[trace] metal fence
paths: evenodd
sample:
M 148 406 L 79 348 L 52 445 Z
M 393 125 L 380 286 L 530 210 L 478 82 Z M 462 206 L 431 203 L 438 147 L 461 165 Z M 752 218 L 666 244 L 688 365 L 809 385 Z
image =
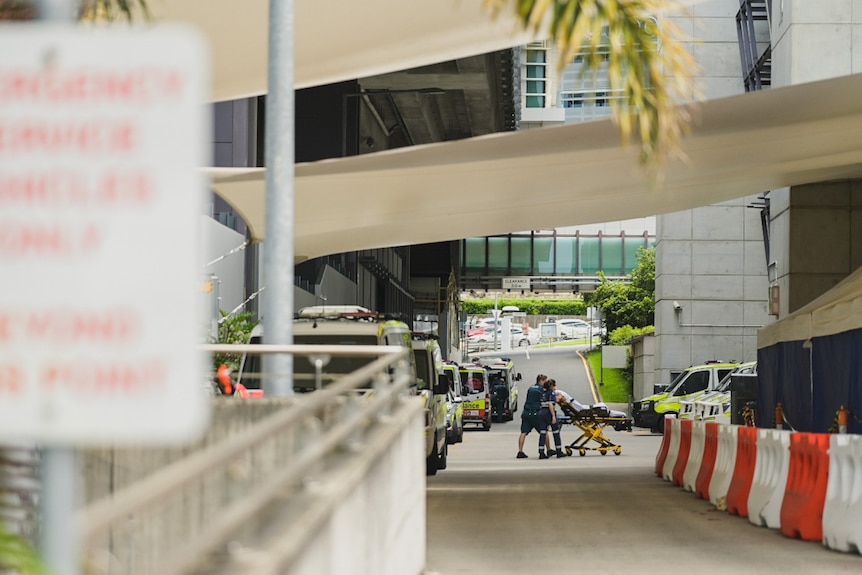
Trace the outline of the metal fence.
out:
M 410 382 L 405 366 L 406 351 L 402 348 L 375 347 L 364 351 L 355 346 L 255 346 L 266 353 L 375 355 L 378 359 L 320 391 L 289 398 L 257 399 L 214 398 L 214 414 L 210 431 L 198 445 L 183 449 L 106 449 L 82 451 L 88 505 L 78 516 L 88 573 L 120 574 L 263 573 L 303 573 L 338 572 L 336 563 L 346 565 L 351 573 L 420 573 L 424 562 L 424 432 L 421 401 L 407 392 Z M 206 346 L 212 352 L 237 351 L 235 346 Z

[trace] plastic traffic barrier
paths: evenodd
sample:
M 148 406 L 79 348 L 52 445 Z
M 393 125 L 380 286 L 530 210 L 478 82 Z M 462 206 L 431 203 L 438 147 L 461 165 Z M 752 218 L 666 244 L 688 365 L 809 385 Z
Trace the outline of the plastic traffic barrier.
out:
M 740 427 L 738 431 L 738 438 L 736 460 L 733 475 L 728 490 L 726 498 L 728 513 L 744 517 L 748 517 L 748 499 L 753 479 L 757 453 L 757 427 Z
M 677 420 L 677 424 L 680 437 L 678 453 L 672 473 L 672 484 L 682 486 L 683 484 L 683 475 L 689 459 L 692 437 L 692 420 Z
M 828 451 L 830 438 L 829 434 L 796 432 L 791 435 L 790 450 L 790 460 L 786 487 L 780 514 L 780 530 L 786 536 L 812 541 L 822 541 L 823 531 L 823 515 L 829 471 L 829 458 Z
M 721 510 L 726 509 L 726 496 L 733 474 L 736 458 L 738 425 L 725 425 L 720 426 L 718 433 L 718 447 L 715 468 L 709 486 L 709 495 L 711 503 Z
M 776 529 L 780 527 L 780 510 L 784 495 L 786 485 L 790 456 L 789 449 L 791 432 L 777 429 L 759 429 L 757 435 L 757 456 L 752 484 L 748 499 L 748 516 L 751 523 Z
M 670 448 L 671 435 L 673 434 L 673 428 L 669 425 L 665 425 L 664 428 L 661 439 L 661 446 L 659 447 L 655 457 L 655 474 L 660 477 L 664 477 L 664 463 L 667 459 L 667 455 Z
M 832 549 L 845 552 L 853 551 L 862 554 L 862 436 L 837 434 L 830 437 L 829 460 L 829 473 L 826 496 L 823 513 L 823 544 Z
M 718 436 L 719 424 L 714 422 L 704 422 L 705 435 L 702 459 L 700 467 L 695 483 L 695 493 L 697 497 L 706 500 L 710 500 L 709 489 L 709 485 L 713 475 L 716 462 L 716 458 L 718 447 Z
M 695 483 L 702 463 L 705 439 L 705 424 L 701 421 L 691 421 L 691 443 L 688 460 L 683 473 L 683 478 L 682 485 L 684 489 L 691 492 L 695 492 Z
M 672 473 L 675 466 L 679 451 L 680 441 L 679 420 L 673 417 L 666 417 L 664 424 L 665 429 L 671 428 L 671 434 L 668 452 L 662 471 L 662 478 L 668 481 L 672 481 Z

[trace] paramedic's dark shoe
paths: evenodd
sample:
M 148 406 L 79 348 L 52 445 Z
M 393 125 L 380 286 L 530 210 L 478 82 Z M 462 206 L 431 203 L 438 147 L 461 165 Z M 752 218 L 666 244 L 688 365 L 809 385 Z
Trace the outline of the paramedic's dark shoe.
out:
M 519 451 L 516 457 L 519 458 L 528 458 L 528 455 L 521 451 Z
M 548 454 L 547 456 L 544 452 L 540 452 L 539 454 L 539 458 L 540 460 L 545 459 L 549 459 Z
M 561 450 L 557 450 L 556 453 L 556 457 L 559 458 L 567 457 L 567 454 Z

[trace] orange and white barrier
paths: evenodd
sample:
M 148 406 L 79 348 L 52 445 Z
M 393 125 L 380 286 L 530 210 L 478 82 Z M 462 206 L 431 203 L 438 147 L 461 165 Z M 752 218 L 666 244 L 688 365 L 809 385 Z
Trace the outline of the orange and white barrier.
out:
M 833 435 L 830 437 L 828 482 L 823 513 L 823 530 L 822 543 L 829 548 L 845 552 L 854 551 L 862 554 L 862 435 Z
M 706 500 L 710 500 L 709 486 L 714 472 L 718 447 L 718 436 L 719 424 L 714 422 L 704 422 L 705 436 L 702 460 L 695 484 L 695 494 L 700 498 Z
M 703 459 L 705 439 L 705 423 L 701 421 L 691 421 L 691 443 L 688 461 L 683 474 L 682 486 L 686 491 L 695 492 L 695 483 L 700 470 Z
M 680 444 L 680 429 L 679 424 L 680 420 L 670 417 L 666 417 L 664 423 L 665 430 L 670 429 L 670 438 L 668 452 L 661 474 L 662 478 L 668 481 L 672 481 L 672 475 L 678 457 Z
M 680 438 L 678 451 L 675 464 L 672 473 L 672 483 L 679 486 L 683 486 L 683 476 L 689 460 L 692 437 L 692 420 L 676 420 Z
M 739 427 L 737 435 L 738 441 L 736 459 L 733 475 L 727 493 L 726 500 L 728 513 L 744 517 L 748 517 L 748 499 L 753 480 L 757 454 L 757 428 L 751 427 Z
M 823 515 L 829 471 L 829 451 L 830 434 L 793 432 L 791 436 L 790 447 L 790 460 L 787 483 L 780 513 L 781 531 L 784 535 L 810 541 L 823 541 Z
M 718 431 L 718 445 L 715 468 L 709 486 L 709 497 L 712 504 L 722 510 L 726 509 L 726 499 L 727 491 L 731 481 L 736 462 L 737 442 L 737 434 L 740 427 L 735 425 L 722 425 Z
M 663 471 L 665 462 L 667 458 L 670 446 L 672 430 L 671 426 L 665 425 L 663 432 L 662 442 L 656 456 L 655 467 L 655 472 L 658 477 L 663 477 Z
M 757 457 L 752 484 L 748 499 L 748 517 L 750 522 L 756 525 L 776 529 L 780 528 L 780 512 L 785 490 L 788 472 L 790 456 L 789 448 L 791 431 L 772 429 L 757 429 Z

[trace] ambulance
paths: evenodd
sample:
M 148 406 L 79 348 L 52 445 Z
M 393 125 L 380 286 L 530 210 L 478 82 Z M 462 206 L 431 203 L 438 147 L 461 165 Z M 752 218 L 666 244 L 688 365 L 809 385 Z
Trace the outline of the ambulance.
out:
M 458 370 L 464 393 L 462 405 L 463 409 L 463 425 L 476 425 L 487 431 L 491 429 L 492 423 L 492 412 L 489 369 L 480 364 L 463 364 Z

